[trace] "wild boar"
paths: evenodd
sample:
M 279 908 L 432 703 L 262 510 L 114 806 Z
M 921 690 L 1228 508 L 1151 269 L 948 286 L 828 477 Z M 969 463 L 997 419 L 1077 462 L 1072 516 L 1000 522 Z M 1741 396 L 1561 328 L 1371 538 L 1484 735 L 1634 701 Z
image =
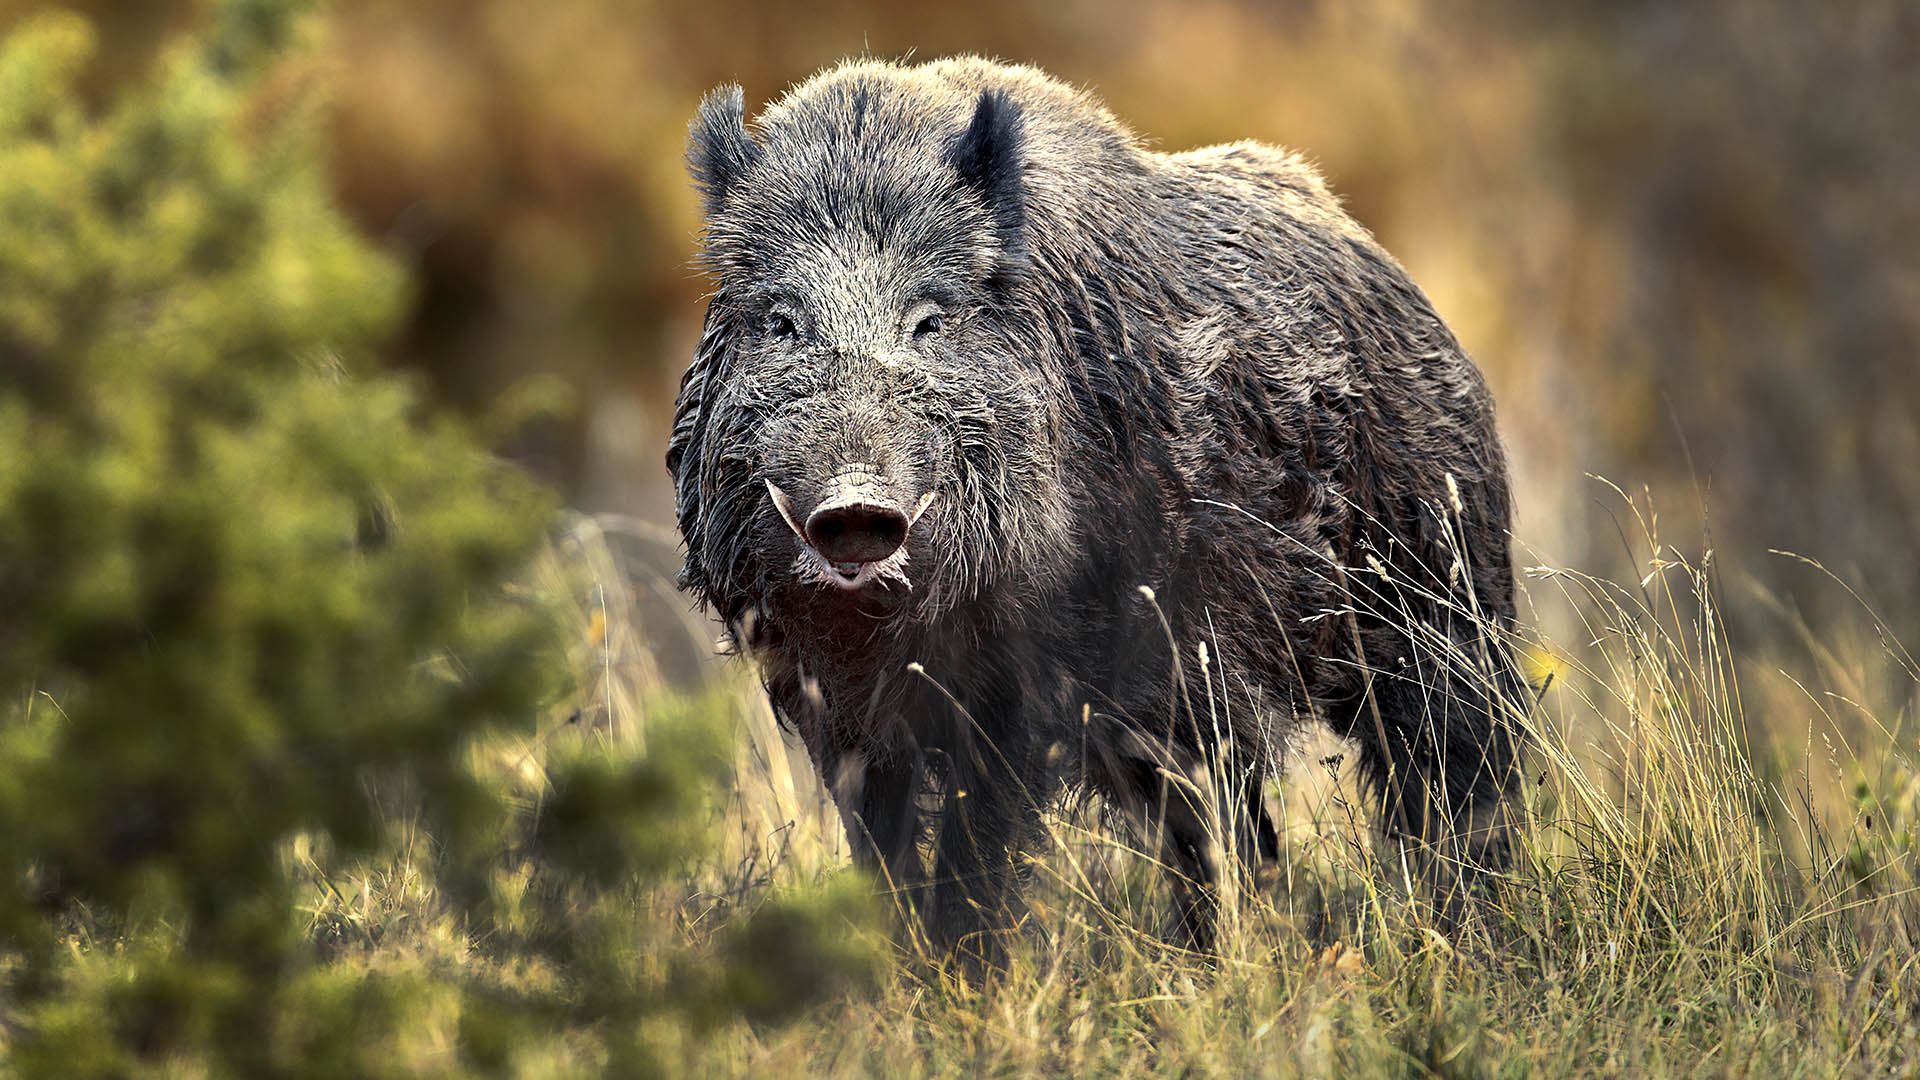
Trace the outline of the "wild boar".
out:
M 1483 871 L 1504 865 L 1524 688 L 1506 639 L 1514 619 L 1508 475 L 1485 382 L 1425 297 L 1300 156 L 1251 141 L 1178 153 L 1154 152 L 1090 97 L 1032 68 L 959 57 L 912 66 L 862 59 L 819 73 L 747 123 L 740 88 L 715 90 L 692 121 L 689 161 L 707 216 L 702 257 L 714 283 L 697 352 L 682 382 L 667 456 L 686 553 L 683 585 L 711 606 L 759 664 L 774 710 L 801 735 L 843 813 L 856 854 L 918 908 L 933 939 L 987 956 L 1016 914 L 1020 867 L 1045 838 L 1041 814 L 1062 794 L 1090 792 L 1146 829 L 1180 879 L 1178 927 L 1205 945 L 1226 852 L 1253 866 L 1278 851 L 1262 792 L 1304 726 L 1318 719 L 1354 741 L 1385 835 L 1407 846 L 1450 907 Z

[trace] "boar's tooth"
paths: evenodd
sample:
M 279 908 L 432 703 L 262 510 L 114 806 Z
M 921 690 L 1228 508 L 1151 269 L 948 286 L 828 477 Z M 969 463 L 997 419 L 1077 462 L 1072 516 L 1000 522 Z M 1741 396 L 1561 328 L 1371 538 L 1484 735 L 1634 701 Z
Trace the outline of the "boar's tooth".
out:
M 915 507 L 908 515 L 907 529 L 911 529 L 929 507 L 935 498 L 936 491 L 928 491 L 921 498 Z
M 789 496 L 770 480 L 766 480 L 765 483 L 773 502 L 781 516 L 796 536 L 804 539 L 804 532 L 798 521 L 798 515 Z

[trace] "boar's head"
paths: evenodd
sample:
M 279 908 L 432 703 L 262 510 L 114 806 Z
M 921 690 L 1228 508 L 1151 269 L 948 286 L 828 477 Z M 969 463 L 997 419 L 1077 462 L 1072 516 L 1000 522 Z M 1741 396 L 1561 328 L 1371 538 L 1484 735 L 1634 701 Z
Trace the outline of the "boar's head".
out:
M 687 554 L 684 580 L 736 627 L 749 611 L 803 612 L 823 632 L 838 612 L 871 629 L 874 616 L 929 619 L 990 590 L 1013 591 L 1051 573 L 1063 557 L 1067 530 L 1060 475 L 1063 398 L 1059 373 L 1048 368 L 1033 296 L 1021 113 L 1002 92 L 963 93 L 855 72 L 770 108 L 748 132 L 739 88 L 722 88 L 708 97 L 693 124 L 688 160 L 707 214 L 702 260 L 716 283 L 695 361 L 683 380 L 668 457 Z

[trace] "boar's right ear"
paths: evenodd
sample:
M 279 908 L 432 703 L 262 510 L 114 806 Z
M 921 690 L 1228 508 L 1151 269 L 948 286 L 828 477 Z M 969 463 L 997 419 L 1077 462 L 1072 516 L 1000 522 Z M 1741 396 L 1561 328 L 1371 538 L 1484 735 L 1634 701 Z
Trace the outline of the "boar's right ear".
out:
M 948 160 L 964 182 L 979 192 L 994 215 L 1002 238 L 1010 247 L 1017 245 L 1024 219 L 1024 202 L 1020 179 L 1022 163 L 1022 118 L 1018 107 L 1004 90 L 991 89 L 981 92 L 968 127 L 948 151 Z
M 738 84 L 728 84 L 715 89 L 706 96 L 691 124 L 687 160 L 695 184 L 702 193 L 705 214 L 711 218 L 721 206 L 728 192 L 760 158 L 762 150 L 746 130 L 743 92 Z

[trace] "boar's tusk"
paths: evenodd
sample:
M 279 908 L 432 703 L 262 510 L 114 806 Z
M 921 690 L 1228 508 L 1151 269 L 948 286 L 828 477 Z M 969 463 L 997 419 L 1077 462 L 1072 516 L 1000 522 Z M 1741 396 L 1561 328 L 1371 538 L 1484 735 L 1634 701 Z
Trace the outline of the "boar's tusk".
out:
M 936 491 L 928 491 L 909 514 L 907 527 L 911 529 L 929 507 L 936 497 Z
M 788 524 L 796 536 L 805 539 L 804 531 L 798 521 L 798 516 L 790 497 L 770 480 L 766 480 L 765 483 L 773 502 L 784 521 Z

